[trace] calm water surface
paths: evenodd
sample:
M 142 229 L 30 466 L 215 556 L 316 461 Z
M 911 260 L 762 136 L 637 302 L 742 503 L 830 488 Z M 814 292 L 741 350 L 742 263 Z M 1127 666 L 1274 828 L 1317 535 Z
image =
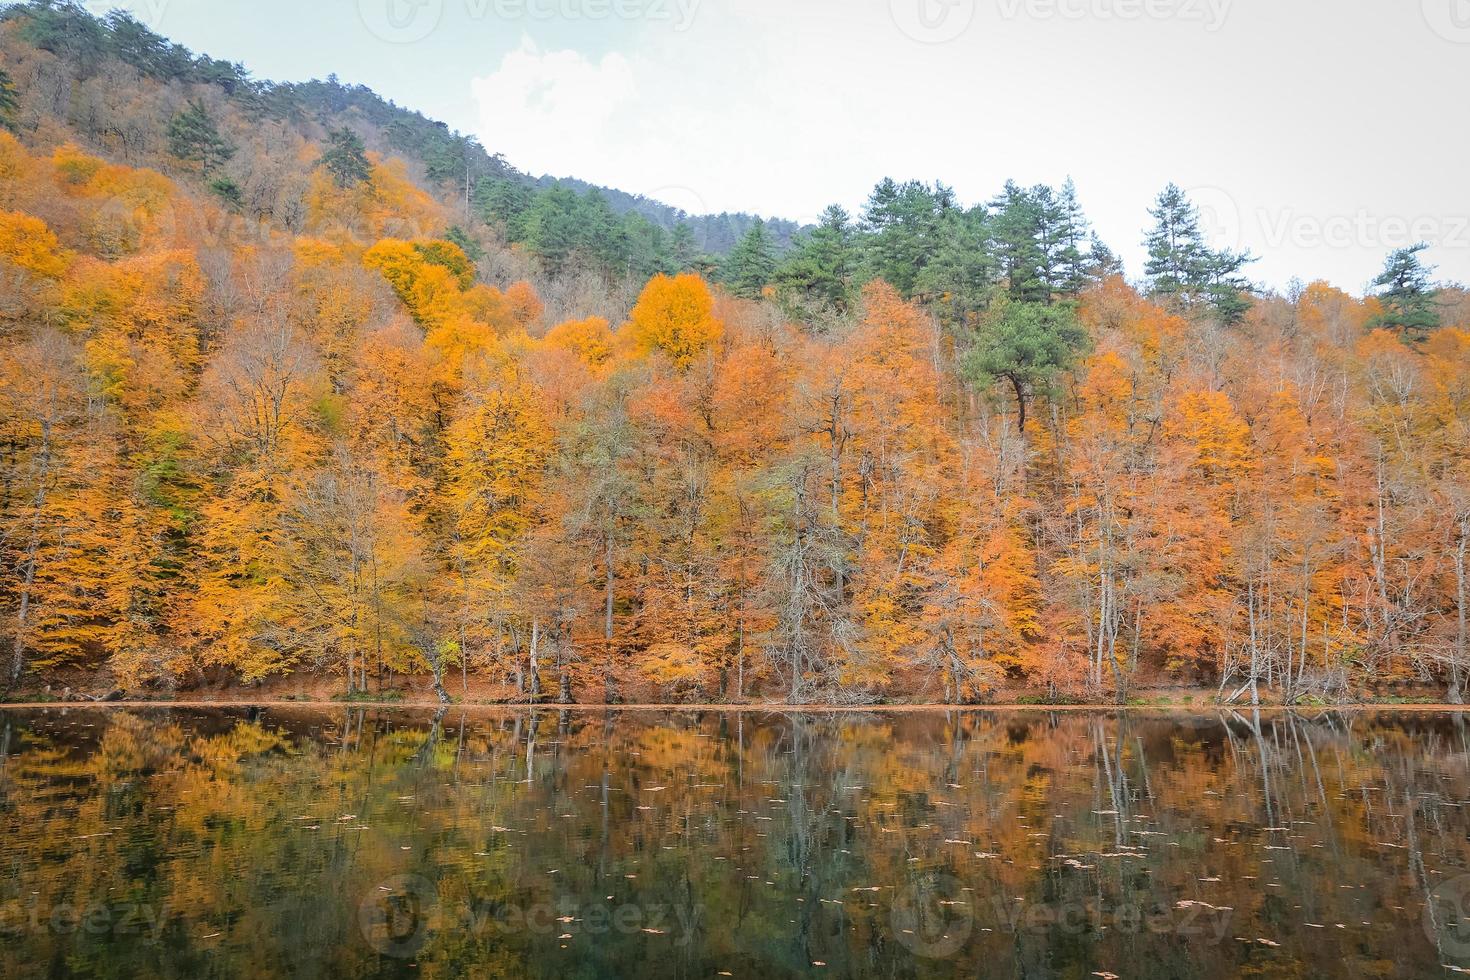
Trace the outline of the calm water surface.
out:
M 1170 714 L 1048 711 L 866 714 L 378 711 L 0 710 L 0 976 L 783 977 L 787 976 L 1212 977 L 1452 977 L 1470 967 L 1470 718 L 1442 713 Z

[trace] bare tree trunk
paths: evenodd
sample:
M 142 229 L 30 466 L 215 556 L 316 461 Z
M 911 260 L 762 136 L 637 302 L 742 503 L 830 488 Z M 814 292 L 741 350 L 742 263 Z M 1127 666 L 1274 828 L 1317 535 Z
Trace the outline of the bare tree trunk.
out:
M 1309 629 L 1310 619 L 1311 574 L 1309 559 L 1304 546 L 1303 569 L 1303 602 L 1301 629 L 1301 643 L 1300 658 L 1296 680 L 1293 686 L 1293 691 L 1299 688 L 1304 681 L 1308 657 Z
M 564 652 L 565 646 L 565 637 L 563 633 L 557 644 L 557 666 L 559 673 L 559 690 L 558 699 L 561 704 L 572 704 L 571 682 L 570 673 L 566 664 Z
M 1252 705 L 1257 707 L 1260 702 L 1258 687 L 1258 681 L 1260 662 L 1254 583 L 1250 583 L 1248 587 L 1248 609 L 1250 636 L 1250 652 L 1251 656 L 1249 685 L 1251 693 Z
M 432 672 L 432 686 L 439 704 L 452 704 L 452 699 L 443 685 L 444 666 L 438 645 L 434 636 L 424 624 L 404 623 L 410 640 L 429 664 Z
M 1026 399 L 1023 384 L 1013 375 L 1010 379 L 1015 392 L 1018 410 L 1017 419 L 1017 431 L 1024 435 L 1026 419 Z
M 605 582 L 604 622 L 604 685 L 605 689 L 604 696 L 605 703 L 613 703 L 616 695 L 613 676 L 614 599 L 615 595 L 614 548 L 612 535 L 609 531 L 604 540 Z
M 1470 512 L 1460 517 L 1457 547 L 1455 551 L 1457 626 L 1456 641 L 1450 664 L 1450 679 L 1447 698 L 1450 703 L 1463 704 L 1463 693 L 1460 674 L 1461 665 L 1465 663 L 1467 644 L 1470 640 L 1467 636 L 1467 582 L 1466 567 L 1467 541 L 1470 537 Z
M 539 618 L 533 617 L 529 651 L 530 677 L 530 696 L 532 701 L 539 701 L 541 694 L 541 686 L 539 674 Z
M 17 626 L 9 679 L 11 684 L 17 683 L 24 671 L 27 640 L 26 633 L 31 596 L 34 584 L 41 537 L 42 515 L 45 506 L 47 485 L 50 477 L 52 458 L 52 432 L 51 421 L 49 417 L 41 422 L 41 441 L 39 449 L 39 470 L 36 492 L 33 501 L 33 514 L 31 532 L 27 546 L 17 620 Z

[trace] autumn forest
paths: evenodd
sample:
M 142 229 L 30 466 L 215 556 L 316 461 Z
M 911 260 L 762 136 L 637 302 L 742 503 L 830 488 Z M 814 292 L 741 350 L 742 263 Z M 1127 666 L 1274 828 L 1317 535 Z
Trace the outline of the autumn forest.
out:
M 30 3 L 0 14 L 0 687 L 167 692 L 315 676 L 349 697 L 373 697 L 418 676 L 441 698 L 582 702 L 1124 701 L 1146 685 L 1190 685 L 1242 703 L 1364 700 L 1416 689 L 1459 703 L 1469 669 L 1466 562 L 1470 536 L 1470 293 L 1436 281 L 1413 247 L 1386 256 L 1383 276 L 1361 297 L 1315 282 L 1277 293 L 1250 282 L 1251 255 L 1211 248 L 1188 194 L 1172 185 L 1138 206 L 1150 262 L 1128 271 L 1090 229 L 1075 187 L 1010 183 L 972 204 L 940 182 L 881 180 L 858 214 L 833 206 L 802 230 L 746 215 L 692 216 L 589 188 L 536 180 L 445 127 L 337 80 L 279 85 L 169 43 L 123 14 L 100 20 L 67 3 Z

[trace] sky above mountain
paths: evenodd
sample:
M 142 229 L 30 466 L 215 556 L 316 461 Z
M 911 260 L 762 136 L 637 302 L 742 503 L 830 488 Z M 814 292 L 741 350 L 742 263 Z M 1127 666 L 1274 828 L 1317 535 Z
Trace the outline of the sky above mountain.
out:
M 1142 272 L 1147 207 L 1168 180 L 1181 184 L 1200 207 L 1214 247 L 1246 248 L 1258 256 L 1251 278 L 1281 288 L 1294 276 L 1361 292 L 1391 249 L 1424 240 L 1440 280 L 1470 282 L 1470 198 L 1464 176 L 1470 141 L 1463 105 L 1470 83 L 1470 0 L 1410 0 L 1381 4 L 1304 0 L 479 0 L 130 0 L 84 4 L 95 13 L 118 5 L 157 31 L 195 50 L 245 63 L 258 77 L 298 80 L 334 73 L 476 136 L 525 172 L 568 175 L 664 200 L 692 212 L 740 210 L 809 221 L 829 202 L 857 210 L 879 177 L 942 179 L 966 202 L 985 201 L 1010 177 L 1026 184 L 1074 179 L 1085 211 L 1134 276 Z

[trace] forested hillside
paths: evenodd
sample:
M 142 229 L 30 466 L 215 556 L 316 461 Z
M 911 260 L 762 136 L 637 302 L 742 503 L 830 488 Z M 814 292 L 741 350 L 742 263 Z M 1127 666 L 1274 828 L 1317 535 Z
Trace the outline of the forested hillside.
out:
M 338 83 L 256 84 L 241 67 L 189 54 L 118 14 L 98 22 L 75 6 L 41 3 L 6 9 L 0 25 L 0 646 L 9 685 L 87 673 L 136 692 L 316 672 L 354 692 L 380 688 L 390 673 L 433 673 L 442 696 L 489 683 L 504 698 L 562 700 L 986 701 L 1000 692 L 1124 699 L 1139 684 L 1173 678 L 1244 699 L 1365 696 L 1399 682 L 1435 684 L 1459 701 L 1468 654 L 1466 554 L 1470 538 L 1470 302 L 1462 289 L 1435 284 L 1413 248 L 1390 255 L 1371 296 L 1352 296 L 1318 282 L 1273 296 L 1250 286 L 1249 256 L 1209 249 L 1187 196 L 1172 186 L 1139 207 L 1151 258 L 1133 282 L 1089 228 L 1073 188 L 1007 184 L 988 202 L 965 205 L 944 185 L 881 180 L 859 215 L 832 206 L 814 229 L 750 220 L 669 222 L 582 185 L 541 186 L 444 126 Z

